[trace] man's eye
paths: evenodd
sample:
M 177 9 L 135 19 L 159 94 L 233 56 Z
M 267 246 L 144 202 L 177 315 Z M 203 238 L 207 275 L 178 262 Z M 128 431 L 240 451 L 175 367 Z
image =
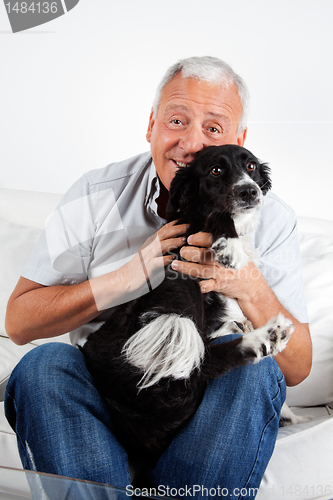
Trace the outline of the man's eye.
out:
M 172 122 L 173 124 L 178 125 L 182 124 L 181 120 L 177 119 L 173 119 Z
M 219 132 L 219 130 L 215 127 L 210 127 L 209 130 L 211 133 L 215 134 Z

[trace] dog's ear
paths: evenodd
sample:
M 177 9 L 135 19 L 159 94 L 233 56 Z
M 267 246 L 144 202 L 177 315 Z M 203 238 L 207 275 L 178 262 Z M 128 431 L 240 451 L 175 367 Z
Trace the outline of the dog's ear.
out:
M 272 185 L 270 174 L 271 170 L 267 163 L 261 163 L 260 166 L 260 170 L 261 178 L 259 182 L 258 183 L 261 189 L 263 194 L 266 195 L 269 190 L 271 189 Z
M 191 167 L 184 167 L 177 171 L 177 172 L 171 183 L 169 194 L 169 200 L 167 206 L 167 216 L 169 221 L 179 219 L 191 214 L 193 205 L 197 196 L 198 186 L 198 181 Z

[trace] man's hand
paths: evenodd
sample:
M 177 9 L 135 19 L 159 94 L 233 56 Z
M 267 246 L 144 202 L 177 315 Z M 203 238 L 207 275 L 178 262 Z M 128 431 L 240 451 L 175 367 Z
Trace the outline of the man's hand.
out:
M 146 241 L 128 264 L 124 266 L 124 270 L 126 270 L 131 278 L 131 285 L 133 290 L 138 289 L 142 284 L 142 273 L 138 273 L 138 269 L 144 269 L 146 279 L 153 280 L 155 275 L 162 271 L 173 259 L 173 255 L 168 253 L 182 246 L 186 243 L 186 238 L 183 236 L 188 228 L 187 224 L 176 225 L 175 220 L 165 225 L 153 235 L 149 238 Z
M 145 242 L 129 261 L 116 271 L 118 276 L 118 291 L 117 296 L 110 294 L 110 290 L 104 286 L 100 280 L 92 279 L 90 283 L 95 300 L 97 308 L 101 311 L 134 299 L 157 287 L 163 281 L 165 274 L 164 269 L 173 259 L 173 255 L 168 253 L 185 244 L 186 240 L 184 236 L 188 228 L 187 224 L 176 225 L 175 221 L 165 225 L 145 241 Z
M 220 292 L 229 297 L 241 300 L 246 300 L 255 294 L 260 282 L 263 278 L 259 270 L 250 262 L 249 265 L 240 270 L 236 270 L 231 268 L 226 268 L 220 265 L 215 259 L 215 252 L 210 248 L 213 242 L 211 234 L 201 232 L 188 237 L 189 246 L 181 248 L 181 256 L 188 262 L 182 261 L 175 261 L 171 264 L 174 269 L 194 277 L 202 278 L 200 285 L 202 293 L 206 293 L 212 291 Z

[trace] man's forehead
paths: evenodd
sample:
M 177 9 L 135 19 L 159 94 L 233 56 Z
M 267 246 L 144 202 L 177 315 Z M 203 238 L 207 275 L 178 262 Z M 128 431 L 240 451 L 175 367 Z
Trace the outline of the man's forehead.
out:
M 174 102 L 170 102 L 165 106 L 164 113 L 166 115 L 176 112 L 184 113 L 186 115 L 193 115 L 194 113 L 193 107 L 189 104 L 186 104 Z M 221 107 L 221 112 L 217 109 L 216 105 L 210 107 L 203 105 L 201 110 L 200 110 L 203 115 L 208 119 L 220 119 L 230 121 L 230 117 L 223 113 L 222 106 Z
M 189 113 L 196 111 L 203 112 L 213 118 L 225 117 L 231 113 L 232 114 L 241 110 L 241 104 L 238 92 L 234 85 L 229 83 L 228 85 L 212 83 L 190 78 L 182 78 L 179 74 L 164 86 L 161 96 L 160 106 L 164 113 L 171 112 L 175 110 L 181 111 Z

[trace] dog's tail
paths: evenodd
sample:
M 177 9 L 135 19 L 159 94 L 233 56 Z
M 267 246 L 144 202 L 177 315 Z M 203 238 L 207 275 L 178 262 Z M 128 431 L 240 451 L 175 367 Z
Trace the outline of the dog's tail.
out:
M 204 357 L 205 350 L 203 341 L 193 321 L 187 317 L 183 317 L 177 314 L 163 314 L 147 324 L 131 337 L 127 341 L 124 346 L 122 352 L 128 362 L 142 371 L 143 375 L 139 382 L 138 387 L 140 390 L 151 386 L 155 384 L 164 377 L 170 377 L 176 379 L 184 379 L 188 378 L 193 370 L 199 368 Z

